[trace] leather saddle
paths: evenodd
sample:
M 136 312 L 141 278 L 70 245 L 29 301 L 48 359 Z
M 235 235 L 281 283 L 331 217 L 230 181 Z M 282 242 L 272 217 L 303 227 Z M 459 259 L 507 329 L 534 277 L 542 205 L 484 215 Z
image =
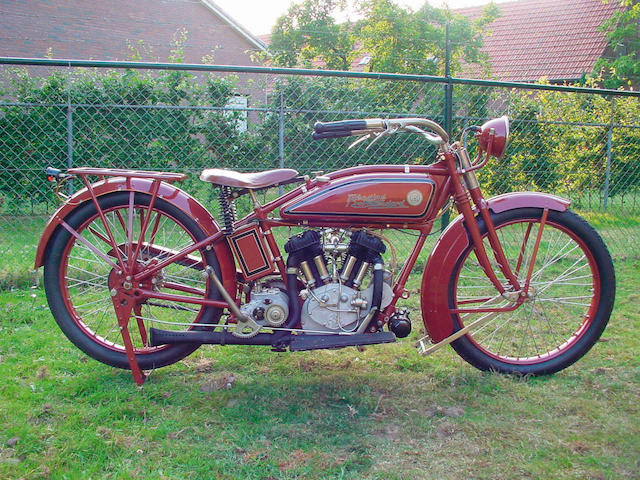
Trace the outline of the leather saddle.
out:
M 231 170 L 214 168 L 203 170 L 200 176 L 200 180 L 219 185 L 240 188 L 256 189 L 263 188 L 290 180 L 298 175 L 297 171 L 293 169 L 276 169 L 260 172 L 248 173 L 244 173 Z

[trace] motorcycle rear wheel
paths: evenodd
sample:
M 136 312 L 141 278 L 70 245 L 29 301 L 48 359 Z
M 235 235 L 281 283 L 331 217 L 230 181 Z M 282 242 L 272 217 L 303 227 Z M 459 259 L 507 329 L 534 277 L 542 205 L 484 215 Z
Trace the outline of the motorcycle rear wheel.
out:
M 615 274 L 610 254 L 598 233 L 583 219 L 571 211 L 549 211 L 531 277 L 531 296 L 513 312 L 453 314 L 454 330 L 458 330 L 483 316 L 487 321 L 453 343 L 453 348 L 463 358 L 478 369 L 526 375 L 541 375 L 554 373 L 569 366 L 586 354 L 599 338 L 607 324 L 613 307 L 615 294 Z M 535 208 L 519 208 L 491 215 L 507 258 L 522 287 L 526 277 L 543 210 Z M 500 296 L 481 269 L 471 245 L 459 259 L 450 280 L 449 301 L 452 308 L 504 307 L 513 302 L 513 296 Z M 484 224 L 480 222 L 485 246 L 491 259 L 491 251 Z M 509 285 L 505 278 L 499 275 L 503 285 Z M 498 265 L 494 264 L 494 271 L 500 272 Z
M 50 241 L 44 266 L 44 285 L 49 306 L 58 325 L 71 342 L 91 357 L 103 363 L 122 369 L 130 369 L 110 294 L 115 268 L 60 226 Z M 182 344 L 151 347 L 148 343 L 148 328 L 156 322 L 161 323 L 160 328 L 172 330 L 185 330 L 190 323 L 214 324 L 219 321 L 221 309 L 168 301 L 150 299 L 139 305 L 138 315 L 133 311 L 128 326 L 139 366 L 143 369 L 157 368 L 177 362 L 197 349 L 199 345 Z M 177 251 L 207 237 L 203 231 L 190 216 L 161 198 L 156 198 L 149 218 L 148 227 L 138 258 L 140 268 L 159 259 L 170 251 Z M 220 277 L 220 270 L 217 259 L 212 250 L 203 249 L 193 252 L 186 261 L 172 263 L 156 274 L 146 287 L 169 293 L 219 300 L 219 293 L 201 273 L 209 264 Z M 99 197 L 98 201 L 123 258 L 135 250 L 144 218 L 148 213 L 151 195 L 123 191 Z M 115 249 L 109 243 L 108 235 L 93 202 L 87 202 L 72 212 L 65 221 L 85 239 L 117 264 Z M 133 201 L 133 209 L 129 218 L 129 203 Z M 127 234 L 129 223 L 133 226 L 131 235 Z

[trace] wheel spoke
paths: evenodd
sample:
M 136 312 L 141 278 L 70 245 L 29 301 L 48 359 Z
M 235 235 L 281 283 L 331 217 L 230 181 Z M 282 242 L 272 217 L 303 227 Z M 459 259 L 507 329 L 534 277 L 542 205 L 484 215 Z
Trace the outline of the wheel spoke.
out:
M 99 299 L 75 306 L 76 310 L 77 310 L 84 307 L 98 303 L 101 303 L 110 302 L 110 299 L 108 298 L 99 298 Z
M 63 257 L 65 273 L 60 279 L 65 305 L 75 326 L 89 339 L 96 344 L 122 354 L 123 362 L 127 363 L 123 342 L 120 336 L 120 329 L 113 305 L 111 291 L 120 288 L 125 284 L 117 258 L 118 252 L 130 269 L 134 251 L 138 250 L 137 271 L 141 271 L 149 261 L 167 259 L 167 252 L 177 252 L 191 246 L 197 238 L 180 222 L 154 205 L 151 209 L 147 205 L 139 204 L 139 194 L 127 193 L 122 205 L 103 209 L 102 218 L 96 213 L 77 227 L 67 229 L 74 237 L 68 244 Z M 149 354 L 172 347 L 168 346 L 150 347 L 145 317 L 177 325 L 164 328 L 184 329 L 184 324 L 199 323 L 207 307 L 170 301 L 149 301 L 144 304 L 141 298 L 134 307 L 129 324 L 129 332 L 136 354 Z M 196 250 L 186 260 L 168 264 L 147 281 L 142 287 L 159 291 L 181 291 L 183 295 L 201 298 L 208 297 L 207 280 L 201 277 L 201 270 L 206 267 L 204 255 Z
M 137 326 L 138 326 L 138 332 L 140 336 L 142 343 L 143 347 L 148 347 L 149 345 L 146 326 L 140 316 L 141 314 L 141 308 L 138 304 L 134 309 L 134 314 Z
M 529 237 L 533 224 L 532 222 L 528 223 L 526 231 L 523 237 L 524 237 L 522 243 L 519 254 L 518 259 L 516 266 L 514 270 L 514 275 L 518 276 L 521 267 L 523 263 L 524 256 L 527 244 Z
M 593 260 L 587 254 L 587 247 L 565 228 L 556 224 L 550 215 L 541 236 L 537 254 L 530 281 L 530 294 L 519 307 L 512 311 L 499 313 L 466 336 L 472 343 L 463 343 L 456 348 L 476 348 L 489 357 L 517 366 L 541 363 L 572 348 L 583 329 L 584 320 L 594 307 L 596 298 L 593 270 Z M 473 249 L 469 248 L 458 272 L 455 302 L 456 308 L 477 308 L 482 303 L 494 307 L 510 303 L 501 297 L 492 297 L 496 292 L 472 253 Z M 496 230 L 506 257 L 520 281 L 529 265 L 533 249 L 532 240 L 540 220 L 525 217 L 498 225 Z M 483 313 L 468 313 L 458 315 L 461 327 L 483 318 Z

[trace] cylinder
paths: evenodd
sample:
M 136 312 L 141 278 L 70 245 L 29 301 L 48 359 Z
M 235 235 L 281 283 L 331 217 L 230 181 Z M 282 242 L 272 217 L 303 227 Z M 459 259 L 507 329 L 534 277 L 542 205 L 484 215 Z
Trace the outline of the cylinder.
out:
M 324 259 L 322 255 L 318 255 L 314 257 L 314 262 L 320 276 L 320 278 L 324 283 L 328 283 L 329 278 L 330 276 L 326 267 L 326 265 Z
M 312 287 L 316 284 L 315 279 L 310 267 L 307 261 L 303 261 L 300 263 L 300 267 L 304 275 L 308 285 Z
M 354 288 L 355 287 L 359 287 L 361 284 L 363 280 L 368 268 L 370 264 L 367 262 L 363 261 L 356 276 L 353 281 Z
M 351 255 L 351 257 L 350 255 L 345 263 L 342 274 L 340 276 L 340 280 L 343 282 L 347 282 L 355 264 L 357 260 L 355 256 Z

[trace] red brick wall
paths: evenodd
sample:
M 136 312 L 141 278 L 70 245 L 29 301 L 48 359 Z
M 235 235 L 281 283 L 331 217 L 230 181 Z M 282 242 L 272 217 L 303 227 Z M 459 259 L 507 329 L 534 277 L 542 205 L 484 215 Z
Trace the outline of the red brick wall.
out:
M 44 57 L 51 48 L 53 58 L 88 59 L 101 60 L 126 60 L 131 58 L 126 41 L 134 45 L 141 39 L 148 51 L 143 54 L 143 61 L 167 61 L 175 33 L 183 28 L 189 32 L 184 47 L 184 63 L 201 63 L 203 56 L 210 54 L 215 48 L 214 59 L 216 64 L 253 65 L 248 52 L 257 48 L 199 1 L 193 0 L 0 0 L 0 56 L 27 57 Z

